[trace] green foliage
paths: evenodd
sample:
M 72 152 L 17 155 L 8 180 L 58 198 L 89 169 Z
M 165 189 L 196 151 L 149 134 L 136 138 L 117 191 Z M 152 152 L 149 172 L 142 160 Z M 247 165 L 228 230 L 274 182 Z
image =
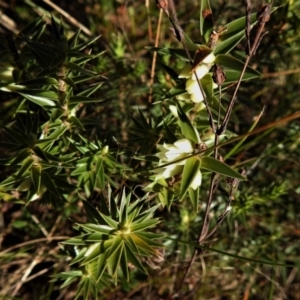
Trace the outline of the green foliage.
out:
M 214 1 L 200 0 L 197 6 L 191 2 L 176 4 L 177 18 L 171 9 L 163 13 L 171 19 L 177 39 L 182 25 L 184 39 L 180 44 L 161 26 L 162 42 L 152 47 L 154 19 L 160 20 L 154 7 L 147 7 L 147 13 L 139 3 L 76 1 L 70 5 L 74 11 L 87 10 L 79 19 L 91 27 L 73 31 L 71 18 L 60 20 L 55 13 L 49 16 L 42 5 L 25 0 L 23 6 L 46 14 L 32 21 L 26 9 L 22 16 L 27 24 L 16 36 L 4 35 L 0 37 L 0 92 L 4 104 L 1 113 L 1 172 L 0 185 L 1 213 L 5 216 L 2 248 L 0 254 L 0 263 L 4 262 L 2 281 L 9 276 L 14 283 L 0 291 L 0 295 L 24 296 L 28 281 L 35 277 L 40 261 L 54 263 L 44 268 L 51 285 L 42 285 L 36 299 L 53 299 L 60 285 L 60 298 L 73 299 L 140 298 L 147 288 L 151 298 L 185 297 L 192 287 L 195 299 L 222 297 L 235 299 L 236 295 L 271 298 L 284 290 L 292 300 L 293 280 L 299 263 L 296 236 L 299 186 L 297 178 L 299 171 L 299 126 L 296 121 L 275 131 L 275 125 L 285 124 L 285 115 L 299 110 L 295 92 L 299 82 L 295 68 L 299 59 L 297 49 L 298 3 L 286 3 L 271 9 L 270 33 L 262 38 L 254 56 L 250 57 L 244 52 L 245 24 L 244 7 L 240 2 L 220 7 Z M 258 31 L 257 7 L 249 15 L 252 43 Z M 234 104 L 224 131 L 218 132 L 230 104 Z M 288 78 L 276 77 L 268 82 L 264 79 L 285 70 L 292 71 Z M 201 256 L 201 265 L 205 272 L 200 272 L 200 265 L 192 256 L 199 252 Z M 19 242 L 9 245 L 11 235 L 21 238 Z M 154 72 L 155 58 L 151 67 L 150 59 L 154 52 L 158 61 Z M 11 276 L 11 272 L 19 262 L 20 271 Z M 216 65 L 222 68 L 225 74 L 216 74 Z M 199 276 L 203 284 L 198 288 L 195 282 Z M 237 281 L 235 290 L 226 287 Z M 197 21 L 190 17 L 197 9 Z M 255 130 L 260 122 L 267 125 Z M 184 262 L 192 263 L 189 271 Z M 241 87 L 234 91 L 240 79 Z M 218 75 L 225 81 L 217 82 Z M 99 31 L 106 37 L 96 36 Z M 263 104 L 267 108 L 262 116 Z M 60 250 L 54 246 L 59 242 Z
M 118 281 L 118 271 L 121 270 L 125 279 L 129 281 L 129 263 L 142 272 L 147 273 L 145 267 L 141 264 L 140 260 L 142 256 L 159 256 L 157 249 L 162 245 L 154 240 L 162 237 L 162 235 L 149 233 L 145 230 L 151 228 L 158 224 L 158 218 L 153 218 L 153 214 L 158 206 L 152 206 L 146 210 L 142 210 L 143 206 L 148 195 L 131 202 L 132 194 L 125 195 L 125 191 L 114 199 L 111 194 L 111 190 L 109 190 L 108 197 L 108 205 L 106 206 L 105 201 L 101 201 L 101 210 L 107 213 L 102 213 L 94 208 L 85 199 L 83 202 L 89 223 L 78 223 L 76 228 L 84 233 L 80 236 L 72 238 L 64 242 L 64 244 L 76 246 L 78 253 L 71 264 L 79 264 L 85 270 L 82 272 L 72 272 L 59 274 L 57 278 L 64 278 L 65 282 L 63 286 L 70 284 L 77 277 L 81 277 L 79 287 L 85 286 L 84 289 L 79 288 L 77 292 L 77 297 L 82 293 L 86 300 L 89 294 L 96 295 L 104 287 L 103 282 L 107 281 L 108 273 L 116 285 Z

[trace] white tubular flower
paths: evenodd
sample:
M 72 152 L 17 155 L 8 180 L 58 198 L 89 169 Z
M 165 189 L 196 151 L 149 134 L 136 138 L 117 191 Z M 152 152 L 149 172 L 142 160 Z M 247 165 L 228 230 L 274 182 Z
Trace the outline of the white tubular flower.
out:
M 160 152 L 155 155 L 159 158 L 159 165 L 164 165 L 169 163 L 183 158 L 194 152 L 194 146 L 192 142 L 188 139 L 180 139 L 173 144 L 169 144 L 157 145 Z M 156 171 L 160 173 L 156 176 L 156 180 L 160 178 L 169 178 L 173 176 L 177 175 L 181 173 L 186 160 L 182 160 L 161 168 Z
M 176 106 L 172 105 L 169 105 L 169 108 L 171 112 L 175 118 L 178 118 L 178 112 Z
M 179 72 L 178 78 L 189 78 L 191 75 L 191 66 L 190 64 L 186 64 L 180 73 Z
M 209 72 L 210 66 L 209 66 L 205 64 L 201 64 L 195 68 L 194 72 L 191 73 L 191 77 L 190 78 L 195 81 L 197 80 L 195 73 L 196 73 L 199 80 L 201 79 Z
M 212 52 L 209 55 L 205 57 L 201 63 L 192 71 L 192 66 L 190 65 L 186 65 L 180 73 L 178 77 L 181 78 L 185 78 L 187 79 L 186 84 L 186 90 L 190 97 L 190 100 L 195 103 L 199 103 L 203 101 L 204 100 L 204 96 L 201 91 L 197 81 L 197 78 L 200 80 L 208 73 L 211 67 L 215 60 L 215 56 Z M 195 72 L 198 76 L 196 78 Z
M 197 187 L 201 186 L 202 180 L 202 176 L 200 170 L 199 170 L 196 176 L 190 186 L 192 189 L 196 190 Z
M 213 53 L 211 53 L 203 59 L 202 63 L 205 64 L 213 64 L 215 60 L 216 57 L 215 56 Z
M 190 100 L 195 103 L 199 103 L 203 101 L 204 100 L 204 96 L 201 91 L 199 86 L 197 80 L 192 80 L 194 79 L 190 78 L 186 81 L 186 89 L 188 93 L 190 96 Z

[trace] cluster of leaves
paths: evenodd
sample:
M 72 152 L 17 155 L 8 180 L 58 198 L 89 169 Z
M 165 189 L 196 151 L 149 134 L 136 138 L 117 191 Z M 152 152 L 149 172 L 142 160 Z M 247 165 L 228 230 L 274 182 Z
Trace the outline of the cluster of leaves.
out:
M 90 294 L 95 299 L 99 292 L 122 279 L 133 280 L 132 270 L 147 274 L 148 270 L 144 263 L 147 258 L 159 257 L 163 235 L 148 232 L 160 223 L 156 215 L 158 207 L 167 207 L 169 212 L 173 210 L 171 218 L 159 226 L 167 230 L 169 250 L 173 255 L 180 248 L 180 259 L 185 260 L 191 253 L 191 247 L 180 240 L 195 240 L 203 219 L 197 214 L 204 200 L 201 191 L 208 187 L 211 173 L 240 180 L 246 179 L 231 166 L 213 156 L 214 150 L 214 139 L 204 104 L 196 105 L 178 99 L 186 92 L 186 79 L 179 78 L 179 71 L 166 63 L 159 63 L 174 87 L 166 91 L 166 86 L 157 88 L 162 96 L 145 117 L 145 112 L 141 109 L 132 117 L 133 123 L 129 131 L 130 139 L 122 151 L 113 148 L 114 142 L 108 132 L 101 132 L 99 123 L 106 122 L 105 128 L 110 127 L 104 114 L 102 120 L 88 117 L 86 111 L 101 110 L 109 99 L 116 98 L 121 102 L 127 95 L 125 79 L 116 78 L 116 82 L 108 83 L 106 77 L 100 76 L 95 64 L 105 64 L 106 57 L 103 51 L 93 55 L 90 48 L 98 38 L 88 41 L 83 39 L 80 31 L 65 34 L 63 23 L 58 26 L 53 17 L 49 26 L 41 17 L 22 30 L 16 38 L 1 37 L 0 74 L 0 92 L 8 94 L 11 98 L 9 107 L 5 107 L 2 132 L 3 141 L 0 146 L 4 153 L 0 162 L 5 168 L 5 177 L 0 184 L 0 197 L 5 201 L 29 206 L 37 202 L 50 204 L 58 209 L 70 201 L 83 204 L 87 222 L 75 222 L 75 228 L 81 234 L 62 243 L 64 252 L 71 248 L 71 271 L 65 271 L 54 277 L 66 288 L 77 282 L 76 299 L 82 295 L 87 300 Z M 211 53 L 215 55 L 215 64 L 222 66 L 227 78 L 219 90 L 213 90 L 213 76 L 209 72 L 200 80 L 215 123 L 225 115 L 226 107 L 220 97 L 238 80 L 244 66 L 243 55 L 231 55 L 244 37 L 246 17 L 238 18 L 223 26 L 226 30 L 219 35 L 219 40 L 215 48 L 211 49 L 208 45 L 213 25 L 204 15 L 200 14 L 201 45 L 193 42 L 185 35 L 187 45 L 192 55 L 196 56 L 202 51 L 206 52 L 198 63 Z M 239 197 L 239 202 L 234 204 L 234 218 L 245 225 L 245 212 L 263 204 L 268 197 L 275 203 L 278 198 L 288 193 L 288 186 L 285 182 L 262 189 L 260 196 L 251 190 Z M 187 154 L 163 164 L 158 163 L 156 145 L 172 144 L 181 139 L 189 140 L 195 148 Z M 136 73 L 132 74 L 122 61 L 127 49 L 122 34 L 114 35 L 113 47 L 116 68 L 137 80 L 146 71 L 142 63 L 134 66 Z M 180 66 L 189 61 L 185 51 L 180 48 L 166 47 L 147 47 L 163 56 L 165 62 L 171 57 Z M 224 154 L 225 160 L 244 150 L 244 139 L 236 138 L 226 141 L 235 135 L 234 130 L 227 130 L 220 138 L 220 147 L 228 147 L 240 139 L 237 145 Z M 226 191 L 211 209 L 211 215 L 216 216 L 228 211 L 226 205 L 228 195 Z M 241 260 L 244 256 L 252 257 L 256 247 L 240 241 L 235 243 L 240 247 L 240 255 L 230 255 Z M 182 172 L 171 178 L 164 178 L 157 176 L 174 164 L 180 167 Z M 133 186 L 144 185 L 143 197 L 137 197 L 134 192 L 126 194 L 120 180 L 134 190 Z M 247 67 L 242 80 L 255 79 L 262 75 L 254 68 Z M 257 243 L 264 247 L 259 254 L 271 261 L 268 241 L 257 239 Z M 271 228 L 272 245 L 281 238 L 282 232 Z M 202 189 L 199 184 L 196 189 L 191 187 L 201 169 Z M 227 248 L 232 244 L 228 239 L 217 252 L 226 255 Z M 201 11 L 211 10 L 209 1 L 201 1 Z M 257 22 L 257 14 L 251 14 L 250 22 L 252 29 Z M 134 150 L 135 166 L 131 167 L 132 147 L 138 147 L 138 151 Z M 189 199 L 192 205 L 181 205 L 178 201 Z M 115 85 L 120 85 L 123 90 L 117 97 Z M 153 193 L 155 201 L 148 201 L 149 196 L 145 191 Z M 97 210 L 91 203 L 97 198 Z M 247 261 L 266 263 L 263 259 Z M 234 236 L 232 225 L 228 225 L 229 231 Z M 291 245 L 288 253 L 296 253 Z M 254 121 L 250 131 L 257 125 Z
M 91 293 L 95 298 L 99 292 L 104 286 L 109 286 L 107 282 L 108 274 L 117 284 L 118 274 L 118 270 L 121 269 L 124 277 L 129 281 L 129 272 L 128 267 L 129 263 L 142 272 L 147 273 L 140 261 L 142 257 L 151 257 L 160 255 L 157 249 L 161 247 L 161 243 L 153 241 L 163 236 L 162 235 L 146 232 L 145 230 L 158 224 L 158 218 L 153 218 L 153 214 L 158 206 L 153 206 L 144 211 L 142 209 L 148 194 L 132 202 L 132 194 L 126 196 L 124 191 L 120 196 L 120 200 L 114 199 L 109 189 L 108 198 L 108 207 L 104 199 L 102 199 L 100 208 L 101 212 L 93 207 L 85 199 L 83 202 L 89 223 L 77 224 L 77 229 L 84 232 L 84 234 L 66 241 L 63 243 L 82 247 L 70 265 L 80 264 L 82 270 L 78 271 L 63 272 L 58 277 L 66 280 L 62 287 L 70 284 L 80 276 L 80 281 L 77 292 L 77 297 L 82 293 L 85 297 Z
M 117 161 L 117 154 L 109 149 L 109 140 L 97 138 L 91 142 L 85 136 L 86 128 L 84 124 L 97 125 L 96 120 L 79 117 L 87 103 L 102 103 L 104 98 L 93 97 L 105 80 L 95 72 L 89 69 L 89 63 L 99 58 L 104 53 L 94 54 L 81 52 L 96 40 L 80 43 L 79 30 L 67 40 L 61 23 L 58 27 L 52 17 L 52 25 L 46 25 L 41 17 L 23 30 L 16 39 L 2 39 L 3 45 L 1 60 L 3 66 L 2 73 L 1 90 L 13 95 L 15 112 L 13 121 L 2 129 L 4 137 L 1 147 L 5 150 L 6 157 L 1 159 L 1 164 L 9 167 L 9 175 L 0 183 L 1 199 L 28 205 L 33 201 L 41 201 L 61 208 L 66 201 L 79 199 L 79 195 L 84 192 L 86 198 L 92 197 L 97 192 L 103 192 L 108 184 L 115 187 L 121 172 L 130 171 Z M 148 235 L 143 230 L 156 224 L 157 220 L 152 218 L 153 211 L 158 207 L 154 206 L 144 212 L 140 212 L 145 198 L 140 199 L 130 204 L 131 197 L 122 193 L 120 210 L 110 195 L 101 201 L 103 210 L 105 200 L 109 201 L 109 206 L 106 210 L 111 219 L 103 213 L 99 214 L 88 202 L 83 200 L 90 221 L 101 225 L 85 224 L 79 225 L 77 229 L 82 229 L 87 232 L 96 231 L 95 235 L 85 235 L 69 241 L 72 245 L 81 245 L 92 244 L 93 251 L 82 248 L 75 262 L 79 262 L 88 270 L 94 270 L 98 275 L 94 278 L 81 272 L 69 273 L 67 283 L 72 282 L 74 276 L 82 277 L 78 295 L 84 290 L 85 297 L 92 291 L 96 291 L 89 284 L 94 281 L 98 284 L 107 265 L 115 282 L 117 278 L 116 273 L 120 263 L 124 274 L 128 277 L 127 263 L 130 262 L 146 273 L 146 271 L 135 255 L 157 254 L 153 248 L 160 245 L 151 240 L 157 237 L 154 233 Z M 86 86 L 77 93 L 79 84 Z M 90 263 L 97 258 L 97 262 Z
M 103 83 L 103 79 L 94 72 L 85 68 L 86 64 L 102 55 L 102 53 L 95 55 L 81 53 L 92 42 L 78 43 L 79 31 L 67 40 L 64 35 L 62 26 L 57 27 L 52 18 L 52 26 L 46 26 L 41 17 L 23 30 L 16 40 L 8 40 L 4 45 L 2 60 L 6 59 L 4 72 L 10 71 L 9 78 L 2 82 L 1 90 L 14 94 L 15 119 L 12 124 L 3 128 L 5 142 L 1 145 L 7 150 L 7 158 L 2 159 L 2 164 L 10 165 L 11 175 L 1 182 L 1 188 L 2 198 L 9 200 L 13 195 L 9 192 L 15 190 L 26 193 L 26 197 L 20 197 L 24 204 L 39 198 L 43 201 L 56 205 L 65 200 L 79 188 L 84 188 L 89 196 L 96 187 L 103 188 L 103 165 L 117 165 L 100 140 L 90 143 L 80 134 L 86 130 L 79 117 L 83 103 L 103 102 L 102 98 L 92 98 L 91 95 L 97 91 Z M 76 84 L 89 82 L 92 78 L 95 84 L 75 94 Z M 11 51 L 18 48 L 20 48 L 20 53 Z

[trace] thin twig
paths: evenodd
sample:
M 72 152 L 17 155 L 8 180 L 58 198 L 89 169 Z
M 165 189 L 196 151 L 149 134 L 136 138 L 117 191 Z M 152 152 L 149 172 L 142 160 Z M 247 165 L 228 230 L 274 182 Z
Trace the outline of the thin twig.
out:
M 218 130 L 217 133 L 220 135 L 225 131 L 232 111 L 235 99 L 245 72 L 248 65 L 250 61 L 251 55 L 252 57 L 255 53 L 257 48 L 258 47 L 262 37 L 266 22 L 268 22 L 270 18 L 271 9 L 272 3 L 270 4 L 264 4 L 261 8 L 259 12 L 257 13 L 258 23 L 258 27 L 253 44 L 250 50 L 250 53 L 247 54 L 247 57 L 243 68 L 232 96 L 222 124 Z M 251 31 L 247 28 L 251 25 L 246 23 L 246 34 Z M 246 16 L 250 13 L 247 11 L 248 5 L 246 8 Z M 249 46 L 248 44 L 247 47 Z
M 11 251 L 28 245 L 35 244 L 41 242 L 48 242 L 56 240 L 66 240 L 70 238 L 69 236 L 53 236 L 55 237 L 50 237 L 50 240 L 48 237 L 44 238 L 40 238 L 33 240 L 28 241 L 15 245 L 0 252 L 0 257 L 6 253 L 12 252 Z
M 150 107 L 152 103 L 153 91 L 154 78 L 156 65 L 157 56 L 157 52 L 155 51 L 154 50 L 152 61 L 151 72 L 149 86 L 148 107 L 149 105 Z M 161 26 L 163 13 L 163 9 L 160 9 L 159 18 L 158 23 L 156 36 L 155 43 L 155 47 L 158 47 L 160 36 Z
M 81 23 L 79 22 L 69 14 L 61 8 L 52 2 L 53 1 L 47 0 L 43 0 L 43 1 L 55 10 L 60 14 L 66 18 L 71 24 L 79 28 L 86 34 L 89 36 L 92 36 L 92 32 L 86 27 Z
M 145 3 L 145 5 L 147 13 L 147 17 L 148 33 L 149 40 L 151 43 L 153 39 L 152 35 L 152 31 L 151 20 L 149 9 L 149 0 L 146 0 Z
M 17 24 L 9 17 L 2 12 L 2 10 L 0 10 L 0 21 L 2 26 L 3 26 L 7 29 L 15 34 L 18 34 Z
M 182 44 L 191 65 L 194 63 L 187 46 L 185 40 L 184 34 L 182 29 L 179 23 L 176 12 L 173 0 L 169 0 L 169 4 L 170 14 L 169 19 L 171 22 L 174 28 L 175 34 L 177 38 Z M 209 118 L 210 125 L 214 133 L 216 131 L 214 123 L 212 114 L 210 108 L 208 104 L 207 98 L 205 95 L 203 88 L 196 72 L 194 70 L 194 74 L 201 92 L 204 97 L 204 102 Z
M 226 146 L 242 139 L 265 131 L 271 128 L 273 128 L 277 126 L 282 125 L 293 120 L 300 118 L 300 112 L 291 115 L 289 115 L 279 120 L 275 121 L 263 126 L 256 129 L 250 132 L 247 132 L 238 136 L 231 138 L 217 146 L 212 146 L 203 150 L 195 151 L 197 152 L 188 155 L 182 158 L 176 159 L 176 161 L 173 161 L 157 167 L 151 168 L 152 171 L 159 168 L 163 168 L 175 163 L 178 163 L 191 157 L 202 155 L 207 152 L 208 153 L 212 151 L 217 147 L 220 148 Z M 146 173 L 150 170 L 145 170 Z
M 271 4 L 267 4 L 263 5 L 257 15 L 258 21 L 258 29 L 252 48 L 250 42 L 250 32 L 251 28 L 250 19 L 251 14 L 250 9 L 250 0 L 246 2 L 246 30 L 247 44 L 246 51 L 247 57 L 243 68 L 238 81 L 234 92 L 231 99 L 223 121 L 221 126 L 215 131 L 214 152 L 214 158 L 217 159 L 218 151 L 218 143 L 219 141 L 218 136 L 222 134 L 226 129 L 232 110 L 234 103 L 235 98 L 239 89 L 241 82 L 251 57 L 255 52 L 261 40 L 262 35 L 265 24 L 270 18 Z M 233 195 L 232 196 L 233 190 L 231 190 L 229 198 L 224 212 L 219 218 L 215 227 L 212 232 L 208 234 L 209 226 L 209 214 L 210 208 L 212 201 L 213 196 L 216 173 L 212 173 L 207 203 L 202 226 L 198 239 L 198 243 L 200 244 L 208 237 L 212 235 L 216 230 L 218 226 L 222 223 L 226 216 L 229 210 Z M 203 250 L 195 249 L 192 257 L 187 268 L 183 277 L 177 289 L 180 290 L 195 260 L 198 253 L 202 253 Z M 214 120 L 211 120 L 212 125 Z

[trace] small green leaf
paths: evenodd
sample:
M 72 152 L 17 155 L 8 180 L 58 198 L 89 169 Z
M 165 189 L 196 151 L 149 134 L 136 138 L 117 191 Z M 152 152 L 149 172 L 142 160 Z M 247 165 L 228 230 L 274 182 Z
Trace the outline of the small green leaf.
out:
M 113 277 L 117 276 L 117 272 L 120 262 L 121 256 L 122 258 L 122 253 L 124 250 L 124 245 L 121 241 L 118 246 L 117 248 L 111 256 L 109 257 L 108 262 L 108 266 Z
M 174 199 L 174 193 L 168 188 L 164 187 L 163 186 L 161 190 L 158 194 L 158 197 L 160 202 L 163 206 L 167 206 L 168 210 L 170 210 L 172 204 Z
M 58 198 L 61 199 L 61 196 L 57 189 L 56 185 L 53 182 L 49 174 L 45 171 L 42 173 L 41 181 L 48 190 L 54 195 Z
M 225 26 L 223 27 L 226 27 L 226 31 L 220 35 L 219 39 L 220 41 L 217 45 L 214 51 L 214 54 L 224 54 L 228 53 L 244 38 L 245 34 L 245 26 L 246 20 L 245 16 L 235 20 L 229 23 Z M 252 26 L 254 26 L 257 22 L 256 12 L 251 15 L 250 21 Z M 279 7 L 273 7 L 271 11 L 272 13 Z
M 23 134 L 12 129 L 8 127 L 5 127 L 2 129 L 6 136 L 13 140 L 14 142 L 11 141 L 11 143 L 20 144 L 26 143 L 27 145 L 27 136 L 23 135 Z
M 90 224 L 78 224 L 78 226 L 82 227 L 84 229 L 88 232 L 98 232 L 102 234 L 108 234 L 112 233 L 115 229 L 111 227 L 106 225 Z
M 137 235 L 132 233 L 130 236 L 137 247 L 152 255 L 157 255 L 157 254 L 156 250 L 151 247 L 141 238 Z
M 155 219 L 151 219 L 153 220 L 147 220 L 140 223 L 135 224 L 131 224 L 130 227 L 131 232 L 141 231 L 146 229 L 149 228 L 153 227 L 159 222 Z
M 64 133 L 65 131 L 69 129 L 69 126 L 67 125 L 62 125 L 60 126 L 48 136 L 46 138 L 49 140 L 56 140 L 61 137 Z
M 183 110 L 180 104 L 177 101 L 177 108 L 179 120 L 179 124 L 183 135 L 184 137 L 189 139 L 195 142 L 196 143 L 200 143 L 200 138 L 198 132 L 194 126 L 192 124 L 190 120 Z
M 42 171 L 41 165 L 37 164 L 39 165 L 32 166 L 31 171 L 31 177 L 36 194 L 38 195 L 40 194 L 41 180 L 41 169 Z
M 162 96 L 161 99 L 164 100 L 170 99 L 183 94 L 186 93 L 187 93 L 186 88 L 186 82 L 184 81 L 182 81 L 174 87 L 170 89 L 167 93 Z
M 28 227 L 28 222 L 23 220 L 16 220 L 11 223 L 12 227 L 19 229 L 25 229 L 23 228 Z
M 218 173 L 228 177 L 236 178 L 242 180 L 247 180 L 246 178 L 234 170 L 226 164 L 218 160 L 211 157 L 205 156 L 203 157 L 201 157 L 201 168 L 206 169 L 210 171 Z
M 97 282 L 99 282 L 106 268 L 107 264 L 108 251 L 104 251 L 98 258 L 97 263 L 97 269 L 96 278 Z M 101 244 L 107 244 L 107 241 L 106 241 Z
M 52 35 L 54 38 L 57 44 L 61 39 L 61 34 L 59 29 L 56 25 L 56 23 L 52 15 L 51 16 L 51 25 L 49 26 L 51 31 Z
M 96 103 L 103 102 L 106 100 L 102 98 L 94 98 L 82 96 L 72 96 L 69 98 L 69 102 L 70 104 L 87 103 Z
M 91 40 L 88 40 L 88 41 L 76 46 L 77 47 L 73 47 L 72 50 L 73 51 L 81 51 L 88 47 L 90 45 L 91 45 L 98 40 L 101 36 L 100 34 L 99 36 L 98 36 Z M 106 52 L 104 51 L 102 52 L 100 53 L 102 54 Z
M 178 79 L 178 75 L 176 71 L 170 67 L 161 62 L 158 62 L 158 66 L 164 70 L 172 79 L 176 81 Z
M 225 70 L 226 77 L 225 84 L 228 84 L 233 82 L 237 82 L 241 74 L 241 72 L 237 71 L 229 70 Z M 242 80 L 248 80 L 253 79 L 258 77 L 258 75 L 253 75 L 250 73 L 245 73 Z
M 188 189 L 188 191 L 190 198 L 192 204 L 195 211 L 198 212 L 199 202 L 200 186 L 195 189 L 195 190 L 191 188 Z
M 189 60 L 186 55 L 186 51 L 183 49 L 170 48 L 164 47 L 165 48 L 155 47 L 144 47 L 147 49 L 158 52 L 159 54 L 168 55 L 181 59 L 181 60 L 189 62 Z M 192 50 L 196 51 L 199 46 L 195 45 L 195 49 Z M 193 57 L 194 53 L 191 52 L 191 56 Z
M 93 223 L 103 224 L 104 222 L 104 221 L 97 209 L 92 206 L 88 201 L 82 199 L 82 202 L 86 213 L 89 221 Z
M 78 72 L 89 76 L 93 76 L 97 75 L 97 73 L 87 70 L 81 67 L 74 63 L 70 62 L 65 62 L 63 65 L 67 68 L 71 70 L 76 71 Z
M 43 25 L 43 20 L 44 16 L 40 16 L 42 17 L 39 17 L 32 22 L 21 30 L 18 35 L 18 39 L 21 36 L 30 36 L 34 33 L 38 31 L 44 24 Z
M 88 89 L 86 89 L 76 95 L 79 96 L 77 97 L 82 96 L 89 97 L 99 89 L 103 84 L 103 82 L 99 82 L 98 84 L 94 83 L 96 84 L 92 87 Z
M 41 78 L 36 78 L 19 82 L 18 81 L 18 85 L 23 85 L 27 87 L 29 86 L 33 86 L 50 85 L 58 85 L 58 81 L 54 78 L 48 77 L 39 77 Z
M 92 233 L 90 234 L 84 235 L 83 240 L 86 242 L 98 242 L 102 240 L 106 240 L 108 238 L 108 234 L 96 233 Z
M 37 104 L 41 106 L 42 107 L 52 106 L 56 106 L 56 103 L 53 101 L 44 97 L 34 96 L 29 94 L 19 93 L 21 95 L 28 100 L 32 101 L 32 102 Z
M 212 101 L 213 93 L 213 84 L 212 75 L 209 73 L 208 72 L 201 80 L 201 84 L 205 93 L 205 94 L 209 101 L 210 102 Z
M 100 250 L 101 245 L 100 241 L 99 243 L 92 244 L 91 247 L 90 245 L 84 256 L 87 257 L 82 261 L 82 265 L 86 264 L 96 259 L 101 253 L 101 248 Z
M 86 243 L 84 239 L 85 236 L 88 236 L 86 235 L 82 235 L 77 237 L 71 238 L 62 242 L 62 244 L 73 245 L 75 246 L 80 245 L 86 245 Z M 78 255 L 77 256 L 78 258 Z
M 119 223 L 113 220 L 112 218 L 101 213 L 100 213 L 105 222 L 110 226 L 115 229 L 119 229 L 118 228 Z
M 11 162 L 11 166 L 14 166 L 20 163 L 21 162 L 23 162 L 31 153 L 29 149 L 27 148 L 25 149 L 20 152 L 19 153 L 15 159 Z
M 125 244 L 126 254 L 128 261 L 132 263 L 136 268 L 145 274 L 147 274 L 147 272 L 145 268 L 143 266 L 139 260 L 136 255 L 127 244 Z
M 215 63 L 221 65 L 221 66 L 229 69 L 230 70 L 241 72 L 244 66 L 244 62 L 241 61 L 229 55 L 220 54 L 216 56 L 216 58 Z M 255 76 L 257 77 L 261 75 L 261 73 L 248 66 L 245 72 L 245 75 L 248 76 Z M 225 69 L 226 78 L 227 76 L 226 70 Z
M 79 29 L 69 38 L 68 43 L 68 48 L 74 50 L 71 48 L 74 48 L 76 46 L 79 35 L 81 32 L 81 30 Z
M 128 282 L 129 280 L 128 263 L 125 249 L 125 245 L 124 248 L 121 254 L 120 262 L 120 266 L 124 276 Z
M 213 29 L 213 22 L 212 11 L 210 5 L 210 1 L 208 0 L 201 0 L 200 3 L 200 33 L 204 41 L 204 43 L 207 43 L 209 39 L 209 37 Z
M 21 167 L 19 171 L 17 176 L 20 177 L 33 165 L 34 161 L 34 159 L 30 157 L 27 157 L 23 162 Z
M 197 175 L 199 171 L 201 165 L 201 161 L 196 157 L 191 157 L 187 159 L 182 173 L 182 178 L 180 190 L 180 199 L 181 201 L 190 187 L 193 181 Z
M 102 158 L 98 158 L 96 164 L 95 172 L 97 175 L 97 180 L 99 184 L 99 187 L 103 190 L 105 187 L 105 175 L 104 171 L 103 160 Z

